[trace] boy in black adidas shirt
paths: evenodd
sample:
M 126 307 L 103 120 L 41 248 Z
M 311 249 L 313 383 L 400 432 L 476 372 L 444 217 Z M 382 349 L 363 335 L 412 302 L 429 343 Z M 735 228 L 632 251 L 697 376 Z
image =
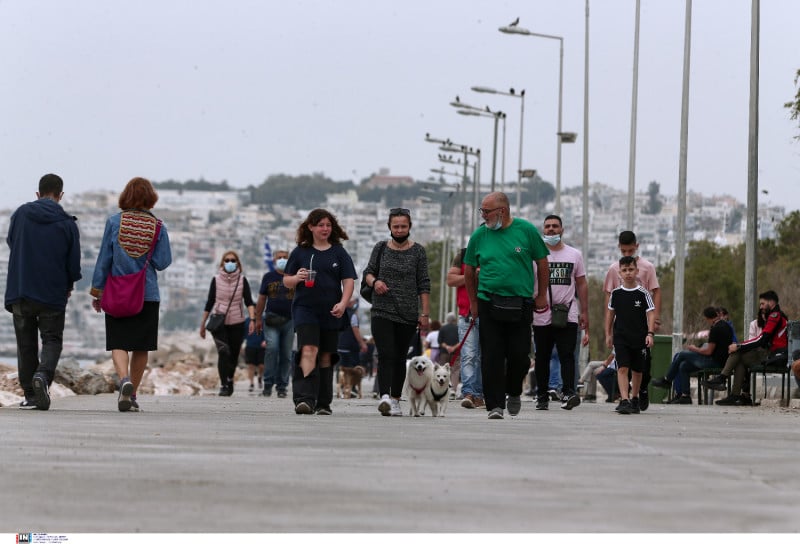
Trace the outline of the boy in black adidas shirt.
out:
M 620 394 L 622 399 L 616 410 L 621 414 L 640 414 L 638 395 L 647 348 L 653 347 L 655 316 L 655 307 L 649 292 L 636 282 L 637 266 L 635 257 L 626 256 L 619 260 L 620 275 L 623 281 L 622 285 L 612 291 L 607 308 L 605 324 L 607 348 L 614 348 L 618 367 L 617 376 Z M 629 385 L 635 396 L 629 399 Z

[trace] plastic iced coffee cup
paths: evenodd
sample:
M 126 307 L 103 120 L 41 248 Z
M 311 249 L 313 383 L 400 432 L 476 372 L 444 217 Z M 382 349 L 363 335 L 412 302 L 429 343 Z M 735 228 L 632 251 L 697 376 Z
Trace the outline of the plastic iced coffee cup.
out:
M 313 287 L 315 283 L 315 279 L 317 272 L 314 270 L 308 270 L 308 275 L 305 281 L 304 285 L 309 288 Z

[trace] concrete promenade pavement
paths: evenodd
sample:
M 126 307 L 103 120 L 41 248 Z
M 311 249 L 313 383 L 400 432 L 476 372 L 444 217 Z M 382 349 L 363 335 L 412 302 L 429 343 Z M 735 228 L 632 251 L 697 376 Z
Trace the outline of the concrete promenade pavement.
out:
M 572 411 L 561 410 L 555 402 L 547 412 L 537 411 L 526 397 L 519 417 L 491 421 L 483 410 L 467 410 L 451 400 L 445 418 L 380 417 L 374 399 L 334 400 L 332 416 L 298 416 L 293 413 L 291 399 L 261 398 L 238 389 L 233 397 L 140 397 L 142 413 L 118 413 L 115 394 L 54 399 L 49 412 L 0 408 L 0 532 L 115 533 L 438 532 L 799 532 L 800 485 L 797 460 L 800 441 L 800 409 L 656 405 L 640 415 L 618 416 L 610 403 L 583 404 Z

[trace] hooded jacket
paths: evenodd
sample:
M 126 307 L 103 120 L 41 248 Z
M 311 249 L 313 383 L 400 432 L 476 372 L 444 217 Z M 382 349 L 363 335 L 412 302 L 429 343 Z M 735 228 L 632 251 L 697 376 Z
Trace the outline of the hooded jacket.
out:
M 65 310 L 69 295 L 77 281 L 81 279 L 80 258 L 80 241 L 77 218 L 66 213 L 58 202 L 50 198 L 44 197 L 20 206 L 10 218 L 7 240 L 10 251 L 5 300 L 6 311 L 12 312 L 12 305 L 24 299 L 42 304 L 60 310 Z

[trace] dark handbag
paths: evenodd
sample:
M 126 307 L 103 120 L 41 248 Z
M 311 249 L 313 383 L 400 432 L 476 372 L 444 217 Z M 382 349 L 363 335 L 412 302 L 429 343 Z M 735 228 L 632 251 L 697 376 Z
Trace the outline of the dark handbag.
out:
M 525 298 L 517 296 L 505 296 L 490 294 L 490 317 L 494 320 L 498 321 L 515 322 L 522 321 L 524 313 Z
M 374 290 L 374 286 L 369 286 L 366 282 L 366 273 L 362 272 L 362 276 L 360 288 L 360 293 L 361 297 L 371 304 L 373 300 Z M 378 253 L 376 263 L 376 267 L 374 275 L 377 282 L 377 278 L 380 268 L 380 264 L 383 253 L 387 243 L 385 241 L 381 243 Z
M 224 325 L 226 314 L 213 313 L 209 315 L 205 325 L 206 330 L 213 335 L 220 331 Z
M 291 318 L 274 313 L 269 312 L 265 315 L 264 322 L 265 325 L 271 327 L 280 327 L 286 324 Z
M 116 318 L 130 317 L 139 314 L 143 309 L 146 278 L 146 272 L 160 232 L 162 222 L 158 219 L 154 236 L 149 249 L 145 263 L 141 270 L 135 273 L 113 276 L 109 271 L 101 298 L 101 309 L 107 314 Z
M 548 290 L 550 291 L 551 311 L 551 326 L 555 328 L 566 328 L 568 323 L 569 312 L 572 302 L 571 300 L 569 305 L 563 304 L 553 304 L 552 290 L 548 284 Z
M 226 316 L 229 310 L 239 282 L 241 278 L 241 273 L 237 279 L 236 284 L 234 287 L 227 307 L 225 313 L 211 313 L 208 317 L 204 328 L 213 335 L 215 335 L 223 329 Z

